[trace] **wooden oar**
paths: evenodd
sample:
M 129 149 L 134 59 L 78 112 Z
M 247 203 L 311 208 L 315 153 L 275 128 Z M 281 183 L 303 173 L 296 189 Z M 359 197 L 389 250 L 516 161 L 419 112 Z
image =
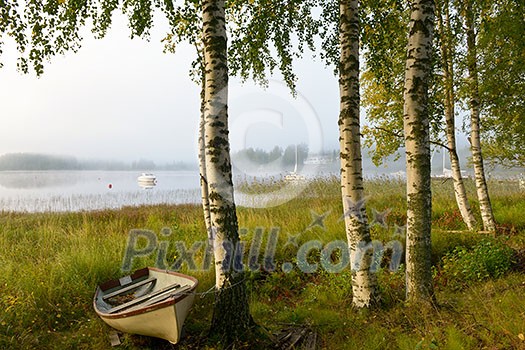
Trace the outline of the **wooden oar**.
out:
M 129 309 L 128 312 L 130 312 L 134 310 L 146 307 L 162 301 L 171 297 L 174 297 L 183 293 L 192 288 L 191 287 L 190 285 L 185 285 L 174 291 L 170 290 L 165 291 L 165 292 L 160 295 L 159 295 Z
M 143 296 L 130 301 L 121 305 L 115 307 L 109 310 L 108 313 L 112 314 L 128 308 L 135 305 L 142 303 L 145 301 L 171 290 L 180 287 L 180 284 L 173 284 L 157 291 Z

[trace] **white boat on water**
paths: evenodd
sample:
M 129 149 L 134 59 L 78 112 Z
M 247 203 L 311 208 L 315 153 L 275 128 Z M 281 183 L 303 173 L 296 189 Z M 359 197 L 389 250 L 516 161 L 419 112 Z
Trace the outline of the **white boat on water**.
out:
M 139 183 L 156 183 L 156 177 L 154 174 L 150 173 L 142 173 L 137 179 Z
M 306 181 L 306 177 L 305 176 L 295 172 L 296 171 L 292 172 L 291 172 L 286 175 L 285 175 L 284 179 L 287 181 L 291 182 Z
M 192 277 L 175 272 L 149 267 L 137 271 L 128 276 L 106 282 L 97 287 L 93 303 L 95 311 L 102 320 L 110 326 L 122 332 L 137 334 L 160 338 L 175 343 L 179 342 L 183 324 L 192 306 L 198 281 Z
M 284 179 L 287 181 L 292 182 L 305 181 L 306 177 L 305 176 L 298 173 L 298 156 L 297 145 L 295 145 L 295 163 L 294 170 L 286 175 L 285 175 Z

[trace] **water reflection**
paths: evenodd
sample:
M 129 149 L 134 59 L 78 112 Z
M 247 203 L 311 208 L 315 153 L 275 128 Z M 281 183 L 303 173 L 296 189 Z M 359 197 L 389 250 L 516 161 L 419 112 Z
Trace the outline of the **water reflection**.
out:
M 70 173 L 66 172 L 30 172 L 15 171 L 11 172 L 0 172 L 0 186 L 9 189 L 34 189 L 50 187 L 57 187 L 74 186 L 78 181 L 78 177 L 74 176 Z
M 138 182 L 139 187 L 145 190 L 149 190 L 153 189 L 156 185 L 156 183 L 150 182 L 152 183 Z
M 67 212 L 86 211 L 108 209 L 118 209 L 127 206 L 154 205 L 159 204 L 177 204 L 198 203 L 200 200 L 200 189 L 188 190 L 179 189 L 180 190 L 157 191 L 146 191 L 138 190 L 134 192 L 116 192 L 104 194 L 84 194 L 61 196 L 37 197 L 0 198 L 0 211 L 31 212 Z

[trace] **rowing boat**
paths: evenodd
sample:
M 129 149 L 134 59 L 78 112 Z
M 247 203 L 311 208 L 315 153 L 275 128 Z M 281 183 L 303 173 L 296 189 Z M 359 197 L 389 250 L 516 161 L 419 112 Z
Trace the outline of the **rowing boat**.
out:
M 179 342 L 183 324 L 192 306 L 198 281 L 193 277 L 170 271 L 149 267 L 137 271 L 130 275 L 103 283 L 97 287 L 93 303 L 95 311 L 102 320 L 110 326 L 123 332 L 160 338 L 175 343 Z

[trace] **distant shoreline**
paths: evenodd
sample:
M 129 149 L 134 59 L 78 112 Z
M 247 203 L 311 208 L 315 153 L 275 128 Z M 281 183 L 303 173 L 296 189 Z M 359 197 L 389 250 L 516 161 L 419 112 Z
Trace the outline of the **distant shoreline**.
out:
M 42 154 L 36 153 L 8 153 L 0 156 L 0 171 L 49 171 L 74 170 L 87 171 L 91 170 L 106 171 L 150 171 L 171 170 L 175 171 L 184 170 L 198 170 L 197 164 L 179 161 L 174 161 L 169 163 L 157 164 L 153 161 L 145 159 L 129 162 L 114 160 L 80 160 L 72 156 Z

